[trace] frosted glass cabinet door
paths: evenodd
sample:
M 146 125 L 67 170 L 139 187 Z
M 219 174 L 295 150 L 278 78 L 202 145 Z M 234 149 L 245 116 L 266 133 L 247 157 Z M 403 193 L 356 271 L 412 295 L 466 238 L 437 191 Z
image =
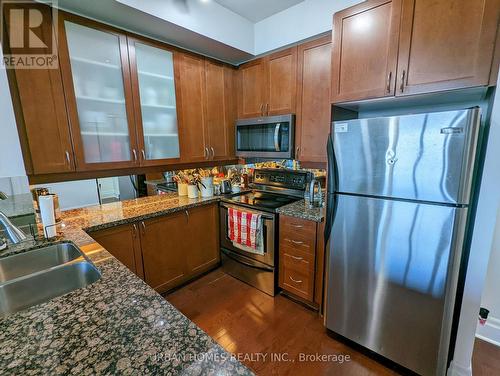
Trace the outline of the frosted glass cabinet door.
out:
M 174 70 L 174 56 L 171 51 L 146 44 L 129 38 L 129 50 L 134 91 L 134 99 L 141 160 L 143 164 L 150 165 L 163 163 L 167 160 L 180 158 L 179 137 L 176 107 L 175 77 Z M 139 119 L 136 114 L 141 114 Z
M 80 141 L 79 146 L 86 166 L 93 164 L 113 163 L 113 166 L 120 166 L 119 161 L 128 164 L 134 160 L 133 149 L 133 140 L 131 134 L 126 102 L 127 95 L 124 89 L 128 84 L 124 82 L 124 77 L 129 76 L 127 64 L 122 64 L 122 57 L 120 49 L 120 38 L 126 38 L 116 34 L 87 27 L 66 20 L 64 23 L 78 118 Z M 124 65 L 127 70 L 123 73 Z M 126 48 L 126 43 L 122 42 Z

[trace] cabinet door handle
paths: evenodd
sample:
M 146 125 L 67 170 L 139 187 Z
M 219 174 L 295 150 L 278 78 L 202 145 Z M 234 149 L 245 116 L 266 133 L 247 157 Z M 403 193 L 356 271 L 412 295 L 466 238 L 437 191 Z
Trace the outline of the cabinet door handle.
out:
M 260 113 L 262 117 L 264 114 L 263 110 L 264 106 L 263 102 L 260 106 Z
M 304 259 L 301 257 L 299 257 L 291 255 L 289 256 L 296 260 L 300 261 Z
M 137 154 L 136 149 L 132 149 L 133 156 L 134 162 L 137 162 Z
M 210 147 L 212 155 L 212 157 L 210 158 L 214 159 L 215 153 L 215 152 L 213 147 Z
M 146 231 L 146 226 L 144 221 L 141 221 L 142 233 L 144 236 Z
M 66 160 L 69 166 L 71 167 L 71 162 L 69 150 L 68 152 L 66 149 L 65 154 Z
M 267 117 L 269 114 L 269 104 L 267 103 L 265 109 L 266 107 L 265 111 Z
M 406 71 L 404 70 L 402 72 L 401 81 L 400 90 L 402 94 L 404 91 L 405 85 Z
M 301 283 L 304 281 L 300 280 L 295 280 L 293 277 L 289 276 L 289 279 L 294 282 L 297 283 Z
M 137 226 L 134 222 L 133 227 L 133 237 L 136 238 L 137 236 Z
M 188 210 L 185 210 L 186 219 L 189 223 L 189 214 Z
M 204 150 L 204 155 L 205 159 L 207 159 L 208 161 L 209 155 L 209 151 L 208 147 L 205 147 Z
M 292 227 L 299 228 L 303 228 L 303 225 L 291 224 Z
M 141 149 L 141 153 L 143 161 L 144 160 L 146 160 L 145 150 L 143 149 Z
M 392 71 L 390 71 L 388 75 L 387 84 L 387 93 L 390 93 L 391 91 L 391 87 L 392 75 Z
M 296 147 L 296 154 L 295 159 L 298 159 L 299 157 L 300 147 Z
M 289 240 L 294 244 L 300 245 L 304 243 L 301 241 Z

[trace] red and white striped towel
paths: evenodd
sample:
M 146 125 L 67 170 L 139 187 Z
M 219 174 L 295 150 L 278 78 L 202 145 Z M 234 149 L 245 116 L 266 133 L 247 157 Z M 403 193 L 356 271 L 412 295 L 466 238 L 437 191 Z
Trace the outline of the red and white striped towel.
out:
M 228 237 L 234 244 L 238 244 L 253 250 L 257 253 L 261 253 L 260 250 L 261 246 L 259 241 L 262 229 L 261 220 L 261 214 L 243 211 L 232 208 L 228 208 Z

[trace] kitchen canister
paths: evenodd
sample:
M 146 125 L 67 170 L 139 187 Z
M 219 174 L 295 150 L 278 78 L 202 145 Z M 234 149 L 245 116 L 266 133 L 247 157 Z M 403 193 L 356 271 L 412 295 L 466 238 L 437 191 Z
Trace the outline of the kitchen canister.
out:
M 46 195 L 44 196 L 39 196 L 39 203 L 40 213 L 43 229 L 44 236 L 48 239 L 54 238 L 56 235 L 56 222 L 54 202 L 54 195 Z
M 188 184 L 184 183 L 179 183 L 177 184 L 178 194 L 180 196 L 184 196 L 188 195 L 188 189 L 187 191 Z
M 197 185 L 187 185 L 187 192 L 188 198 L 192 199 L 197 198 L 198 198 L 198 189 Z
M 201 184 L 199 184 L 201 195 L 201 197 L 212 197 L 214 194 L 213 181 L 213 177 L 209 176 L 211 177 L 205 177 L 201 178 Z

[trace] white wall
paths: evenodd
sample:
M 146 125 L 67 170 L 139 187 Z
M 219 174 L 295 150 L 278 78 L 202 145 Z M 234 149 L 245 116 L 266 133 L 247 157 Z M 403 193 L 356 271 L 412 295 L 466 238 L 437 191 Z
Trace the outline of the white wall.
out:
M 20 146 L 11 98 L 10 92 L 7 79 L 7 75 L 4 67 L 0 65 L 0 178 L 4 177 L 25 176 L 26 174 Z M 0 47 L 0 60 L 4 58 Z
M 494 101 L 492 112 L 489 135 L 481 184 L 468 265 L 456 341 L 456 345 L 448 375 L 453 376 L 461 376 L 472 375 L 471 362 L 482 293 L 484 287 L 490 254 L 493 244 L 497 217 L 500 206 L 500 169 L 497 164 L 500 159 L 500 96 L 498 91 Z
M 481 301 L 481 306 L 486 308 L 490 311 L 488 319 L 485 326 L 483 326 L 478 323 L 476 336 L 500 347 L 500 262 L 500 208 L 497 215 L 497 216 L 494 240 L 489 260 L 487 276 L 486 277 L 485 286 Z
M 283 11 L 273 15 L 255 24 L 255 43 L 254 54 L 258 55 L 301 40 L 323 33 L 332 29 L 332 18 L 334 13 L 340 10 L 361 2 L 363 0 L 306 0 L 298 4 Z

